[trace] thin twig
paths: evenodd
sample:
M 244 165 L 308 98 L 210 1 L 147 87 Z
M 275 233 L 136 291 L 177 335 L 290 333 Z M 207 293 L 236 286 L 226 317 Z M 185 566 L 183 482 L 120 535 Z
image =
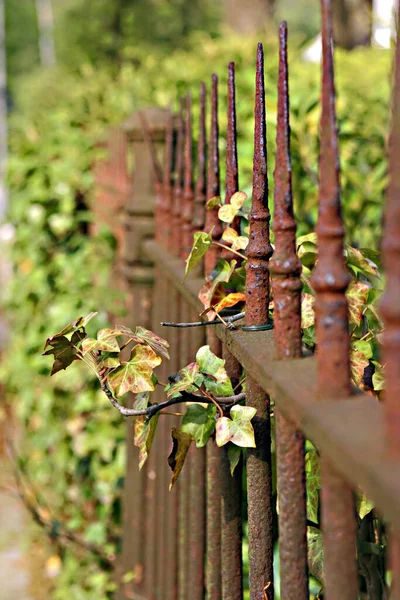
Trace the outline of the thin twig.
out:
M 231 248 L 230 247 L 220 243 L 220 242 L 213 241 L 212 244 L 220 247 L 231 252 L 241 258 L 242 260 L 246 258 L 244 255 Z
M 221 419 L 224 415 L 223 411 L 222 409 L 218 402 L 207 392 L 201 388 L 195 383 L 194 382 L 194 387 L 206 398 L 207 398 L 215 405 L 219 412 Z
M 179 323 L 173 322 L 160 322 L 161 326 L 169 327 L 184 328 L 206 326 L 215 325 L 219 325 L 221 322 L 214 320 L 216 321 L 204 321 L 184 323 L 184 322 Z M 224 319 L 225 323 L 231 324 L 235 322 L 244 318 L 246 312 L 242 312 L 235 315 L 228 317 Z

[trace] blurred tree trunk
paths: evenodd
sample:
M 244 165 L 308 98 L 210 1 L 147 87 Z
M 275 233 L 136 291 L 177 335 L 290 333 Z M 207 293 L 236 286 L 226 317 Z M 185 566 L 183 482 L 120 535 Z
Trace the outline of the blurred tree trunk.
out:
M 47 67 L 55 65 L 56 59 L 54 41 L 54 27 L 52 5 L 51 0 L 36 0 L 36 5 L 39 39 L 40 58 L 42 66 Z
M 252 34 L 257 32 L 264 28 L 271 20 L 275 3 L 275 0 L 223 0 L 224 18 L 225 23 L 237 32 L 243 34 Z
M 332 6 L 334 39 L 336 44 L 349 50 L 360 45 L 369 45 L 371 41 L 372 27 L 372 0 L 333 0 Z

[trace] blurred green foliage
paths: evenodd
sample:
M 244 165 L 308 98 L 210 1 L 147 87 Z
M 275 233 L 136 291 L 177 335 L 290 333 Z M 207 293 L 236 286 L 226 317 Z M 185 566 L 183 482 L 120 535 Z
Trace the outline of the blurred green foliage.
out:
M 105 327 L 107 309 L 115 307 L 117 297 L 109 290 L 108 277 L 113 255 L 113 239 L 105 229 L 92 239 L 85 235 L 93 199 L 92 165 L 101 152 L 95 145 L 110 125 L 123 120 L 131 111 L 143 105 L 165 105 L 192 89 L 196 117 L 199 80 L 209 82 L 212 69 L 220 75 L 221 107 L 221 132 L 225 131 L 226 66 L 232 59 L 236 62 L 237 100 L 241 189 L 251 191 L 255 41 L 226 34 L 218 40 L 206 33 L 188 33 L 205 26 L 205 22 L 187 26 L 183 9 L 192 11 L 189 22 L 196 21 L 197 3 L 162 3 L 160 22 L 154 19 L 144 0 L 136 4 L 147 24 L 144 28 L 136 18 L 123 18 L 124 37 L 133 39 L 116 53 L 109 28 L 111 4 L 105 2 L 92 19 L 78 1 L 65 17 L 71 24 L 58 44 L 63 61 L 70 66 L 23 77 L 14 87 L 17 110 L 10 123 L 10 146 L 9 185 L 12 201 L 9 219 L 14 228 L 14 237 L 8 245 L 14 272 L 4 302 L 12 333 L 1 371 L 9 402 L 13 407 L 24 430 L 21 452 L 25 466 L 58 519 L 93 543 L 105 544 L 108 552 L 119 550 L 121 485 L 124 473 L 125 429 L 120 415 L 110 407 L 88 375 L 77 366 L 69 376 L 49 378 L 49 363 L 40 356 L 44 338 L 81 314 L 100 309 Z M 387 181 L 386 147 L 390 81 L 390 56 L 386 51 L 362 50 L 349 54 L 337 53 L 338 118 L 341 149 L 343 210 L 350 244 L 377 248 L 381 226 L 382 203 Z M 317 186 L 319 67 L 303 63 L 295 42 L 290 50 L 293 185 L 299 236 L 313 230 L 317 213 Z M 63 569 L 55 584 L 54 600 L 100 600 L 112 596 L 112 575 L 93 557 L 73 548 L 63 553 Z M 277 45 L 273 32 L 266 43 L 266 70 L 269 170 L 272 199 L 276 118 Z M 170 51 L 175 26 L 177 32 L 186 28 L 185 47 Z M 182 21 L 171 17 L 172 5 L 177 13 L 182 5 Z M 225 136 L 221 137 L 221 153 L 223 165 Z M 150 53 L 149 43 L 153 38 L 159 41 Z M 21 54 L 17 60 L 26 65 Z

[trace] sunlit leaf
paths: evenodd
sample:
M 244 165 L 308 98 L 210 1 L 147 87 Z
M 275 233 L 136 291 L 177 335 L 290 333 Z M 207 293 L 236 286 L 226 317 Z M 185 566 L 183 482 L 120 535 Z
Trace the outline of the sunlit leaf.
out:
M 380 275 L 378 267 L 372 260 L 364 255 L 362 250 L 346 245 L 345 247 L 347 258 L 347 262 L 352 265 L 356 267 L 365 275 L 369 275 L 375 277 L 379 277 Z
M 353 380 L 355 384 L 359 386 L 362 382 L 364 375 L 365 368 L 369 365 L 369 361 L 362 352 L 358 350 L 353 346 L 350 351 L 350 363 L 351 375 Z
M 220 259 L 211 273 L 207 278 L 205 283 L 200 290 L 198 296 L 205 308 L 209 308 L 213 303 L 214 295 L 220 283 L 228 283 L 235 269 L 237 260 L 232 260 L 229 264 L 225 259 Z
M 230 204 L 225 204 L 219 208 L 218 215 L 219 219 L 224 222 L 229 224 L 233 222 L 239 211 L 239 209 L 237 209 L 233 206 Z
M 148 344 L 156 353 L 164 356 L 169 359 L 169 351 L 168 353 L 169 344 L 166 340 L 151 331 L 148 330 L 141 326 L 137 326 L 135 332 L 136 337 Z
M 373 510 L 374 506 L 375 506 L 373 502 L 368 499 L 363 493 L 358 493 L 360 494 L 356 494 L 356 509 L 361 519 L 362 519 Z
M 109 368 L 115 368 L 119 366 L 120 364 L 119 353 L 106 352 L 101 354 L 101 356 L 97 359 L 100 367 Z
M 179 371 L 177 375 L 174 378 L 169 387 L 166 391 L 167 393 L 167 397 L 170 397 L 177 393 L 191 388 L 198 378 L 199 374 L 199 366 L 197 362 L 193 362 L 188 365 Z
M 296 240 L 296 244 L 297 248 L 303 244 L 307 243 L 307 242 L 311 243 L 316 246 L 317 244 L 317 234 L 314 232 L 301 236 L 299 236 Z
M 245 192 L 239 191 L 234 193 L 231 197 L 229 201 L 229 203 L 234 209 L 238 211 L 242 208 L 244 203 L 247 198 L 247 194 Z
M 315 320 L 315 314 L 314 309 L 315 299 L 312 295 L 307 293 L 303 293 L 301 303 L 301 325 L 302 329 L 306 329 L 314 324 Z
M 159 413 L 157 413 L 148 421 L 146 420 L 146 416 L 141 416 L 135 417 L 133 421 L 134 433 L 134 443 L 139 449 L 139 469 L 141 469 L 145 463 L 148 457 L 154 438 L 159 417 Z M 133 408 L 137 410 L 145 409 L 149 404 L 149 393 L 138 394 L 136 401 L 134 403 Z
M 222 240 L 232 245 L 239 236 L 239 234 L 233 229 L 229 227 L 225 229 L 224 230 L 222 234 Z
M 249 242 L 249 238 L 246 236 L 238 236 L 234 241 L 232 244 L 232 249 L 237 251 L 241 250 L 245 250 L 247 247 Z
M 212 210 L 216 208 L 221 206 L 221 200 L 220 196 L 215 196 L 208 200 L 206 205 L 208 210 Z
M 216 408 L 213 404 L 209 404 L 205 407 L 196 403 L 188 406 L 182 421 L 181 431 L 191 434 L 195 441 L 198 448 L 203 447 L 208 441 L 215 428 L 215 422 Z
M 168 458 L 168 463 L 173 473 L 172 476 L 169 488 L 171 490 L 182 470 L 184 463 L 186 457 L 193 439 L 189 433 L 173 428 L 171 432 L 172 436 L 173 446 L 172 450 Z
M 117 398 L 121 397 L 128 392 L 137 393 L 154 390 L 154 384 L 152 378 L 153 368 L 157 366 L 161 363 L 161 358 L 157 356 L 153 350 L 147 346 L 138 345 L 133 348 L 129 362 L 123 364 L 112 372 L 108 377 L 108 383 L 112 391 Z
M 230 293 L 213 307 L 215 312 L 219 313 L 221 311 L 226 308 L 231 307 L 235 305 L 240 302 L 246 302 L 246 294 L 242 292 L 236 292 L 234 293 Z
M 319 491 L 321 487 L 320 464 L 319 458 L 317 453 L 315 450 L 311 450 L 306 453 L 305 458 L 306 489 L 307 493 L 307 518 L 314 523 L 318 523 Z
M 325 583 L 324 566 L 324 557 L 323 534 L 318 528 L 312 527 L 307 527 L 308 556 L 308 565 L 311 575 L 323 584 Z
M 349 318 L 351 325 L 358 326 L 361 322 L 364 310 L 367 302 L 370 289 L 370 286 L 360 281 L 353 281 L 349 286 L 346 294 L 349 306 Z
M 214 354 L 208 345 L 200 347 L 196 355 L 196 362 L 199 364 L 200 370 L 203 374 L 210 376 L 204 378 L 204 383 L 208 392 L 214 396 L 229 396 L 234 394 L 231 382 L 225 369 L 225 361 Z
M 222 416 L 216 423 L 216 441 L 218 446 L 222 446 L 229 442 L 231 442 L 242 447 L 255 447 L 254 430 L 250 420 L 256 415 L 256 409 L 251 407 L 235 405 L 230 410 L 231 419 Z
M 234 472 L 236 468 L 239 463 L 242 452 L 241 448 L 237 445 L 229 442 L 228 447 L 228 457 L 230 465 L 230 470 L 232 477 L 234 473 Z
M 211 245 L 212 241 L 212 232 L 208 233 L 202 232 L 195 232 L 194 235 L 194 240 L 192 248 L 190 253 L 186 261 L 185 278 L 189 273 L 200 261 Z
M 372 377 L 372 379 L 373 387 L 376 392 L 381 391 L 385 389 L 385 375 L 383 367 L 377 361 L 373 361 L 373 363 L 375 367 L 375 371 Z
M 82 349 L 83 355 L 90 351 L 120 352 L 120 348 L 116 337 L 122 335 L 122 332 L 118 329 L 110 329 L 106 328 L 98 331 L 96 340 L 91 338 L 87 338 L 83 341 L 82 345 Z

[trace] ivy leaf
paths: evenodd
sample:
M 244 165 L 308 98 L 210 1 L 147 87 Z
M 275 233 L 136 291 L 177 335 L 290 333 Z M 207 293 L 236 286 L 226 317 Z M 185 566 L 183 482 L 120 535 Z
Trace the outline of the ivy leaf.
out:
M 192 387 L 195 382 L 197 383 L 199 374 L 199 365 L 195 362 L 193 362 L 188 365 L 179 371 L 177 375 L 175 376 L 168 389 L 166 391 L 168 399 L 169 398 L 178 392 L 187 390 Z M 197 385 L 201 385 L 202 381 L 201 379 L 199 384 Z
M 51 372 L 52 376 L 61 370 L 65 370 L 73 361 L 78 360 L 76 348 L 74 346 L 74 342 L 69 340 L 64 336 L 57 335 L 52 338 L 47 340 L 45 347 L 49 345 L 53 347 L 42 354 L 45 356 L 53 354 L 54 356 L 54 361 Z
M 77 329 L 84 328 L 91 319 L 99 313 L 95 312 L 92 312 L 87 315 L 82 317 L 79 317 L 74 321 L 69 324 L 65 327 L 59 332 L 54 335 L 49 337 L 46 341 L 44 348 L 45 351 L 48 345 L 52 345 L 51 341 L 77 330 Z
M 215 196 L 213 197 L 207 201 L 206 205 L 208 210 L 212 210 L 216 208 L 221 206 L 221 200 L 220 196 Z
M 356 509 L 361 519 L 362 519 L 373 510 L 374 506 L 375 506 L 373 502 L 369 500 L 368 499 L 363 493 L 360 493 L 356 494 Z
M 168 350 L 170 344 L 164 339 L 153 332 L 148 330 L 141 326 L 137 326 L 135 332 L 136 337 L 142 340 L 152 348 L 156 353 L 164 356 L 169 359 L 170 358 Z
M 230 465 L 230 471 L 232 476 L 233 476 L 234 472 L 236 468 L 239 463 L 242 451 L 240 447 L 235 444 L 231 443 L 228 443 L 228 457 Z
M 148 457 L 154 438 L 159 417 L 159 413 L 156 413 L 148 422 L 145 415 L 141 416 L 135 417 L 133 421 L 134 433 L 134 443 L 139 449 L 139 468 L 141 470 Z M 138 394 L 137 398 L 132 407 L 137 410 L 148 408 L 150 395 L 147 391 L 146 393 Z
M 115 368 L 119 366 L 120 365 L 119 354 L 118 352 L 106 352 L 101 354 L 101 355 L 98 359 L 100 368 Z
M 86 338 L 82 344 L 83 355 L 90 351 L 119 352 L 120 348 L 118 343 L 115 337 L 122 335 L 121 329 L 110 329 L 106 328 L 98 331 L 97 336 L 97 340 L 90 338 Z
M 192 248 L 190 253 L 186 261 L 185 278 L 189 273 L 199 262 L 210 247 L 212 240 L 212 230 L 210 233 L 200 232 L 194 233 L 194 240 Z
M 299 236 L 296 241 L 296 244 L 297 248 L 306 243 L 312 243 L 315 247 L 317 244 L 317 234 L 314 232 L 301 236 Z
M 201 372 L 207 374 L 212 375 L 218 378 L 221 374 L 226 373 L 224 366 L 226 361 L 218 357 L 212 352 L 209 345 L 204 345 L 198 349 L 196 356 L 196 362 Z
M 249 238 L 246 236 L 238 236 L 235 240 L 232 245 L 232 249 L 235 250 L 245 250 L 247 247 L 249 242 Z
M 314 523 L 318 523 L 318 516 L 319 496 L 318 492 L 321 487 L 320 464 L 318 455 L 315 450 L 311 450 L 306 453 L 305 458 L 306 489 L 307 493 L 307 518 Z
M 215 396 L 230 396 L 234 393 L 230 379 L 225 369 L 225 360 L 222 359 L 213 354 L 208 345 L 200 347 L 196 355 L 196 360 L 202 373 L 212 377 L 204 377 L 204 383 L 208 392 Z
M 224 230 L 222 234 L 222 240 L 228 243 L 233 244 L 235 241 L 239 236 L 239 234 L 233 229 L 229 227 L 225 229 Z
M 324 558 L 323 535 L 319 529 L 314 527 L 307 527 L 308 557 L 308 566 L 311 574 L 314 577 L 324 585 L 325 584 L 324 565 Z
M 370 286 L 360 281 L 353 281 L 347 290 L 346 294 L 349 306 L 349 317 L 350 323 L 354 326 L 358 326 L 361 322 L 364 310 L 368 300 L 369 292 L 371 288 Z
M 235 207 L 230 204 L 225 204 L 219 208 L 218 214 L 218 218 L 222 221 L 229 224 L 233 222 L 239 211 L 240 210 L 235 208 Z
M 229 264 L 225 259 L 220 259 L 211 273 L 207 278 L 205 283 L 200 290 L 198 296 L 205 308 L 209 308 L 213 303 L 214 294 L 219 284 L 224 282 L 228 283 L 235 269 L 237 260 L 232 260 Z
M 354 266 L 361 271 L 363 275 L 375 277 L 380 277 L 378 266 L 369 258 L 365 256 L 362 250 L 346 245 L 345 247 L 347 258 L 347 264 Z
M 306 329 L 311 326 L 315 324 L 315 314 L 314 309 L 315 299 L 312 295 L 307 293 L 303 293 L 301 303 L 301 328 Z
M 118 398 L 124 395 L 128 392 L 137 393 L 154 390 L 154 383 L 152 379 L 153 368 L 157 366 L 162 362 L 160 357 L 158 357 L 152 349 L 147 346 L 138 345 L 133 348 L 129 362 L 122 364 L 109 375 L 107 381 L 115 397 Z
M 218 446 L 222 446 L 229 442 L 231 442 L 242 447 L 256 447 L 254 437 L 254 430 L 250 420 L 256 415 L 256 409 L 251 407 L 235 405 L 231 408 L 230 413 L 232 419 L 225 417 L 221 417 L 216 424 L 216 441 Z
M 190 434 L 179 430 L 174 427 L 171 432 L 172 436 L 173 446 L 172 450 L 168 458 L 168 463 L 173 473 L 172 476 L 169 488 L 171 490 L 182 470 L 186 456 L 188 452 L 193 439 Z
M 246 294 L 242 292 L 236 292 L 234 293 L 230 293 L 213 307 L 214 311 L 218 313 L 225 308 L 231 307 L 241 302 L 246 302 Z
M 181 432 L 182 431 L 189 434 L 195 439 L 197 449 L 203 447 L 208 441 L 215 428 L 215 422 L 216 408 L 214 405 L 210 404 L 205 407 L 199 404 L 190 404 L 182 420 Z
M 243 205 L 247 198 L 247 194 L 246 193 L 241 191 L 236 191 L 231 197 L 229 201 L 230 205 L 232 206 L 238 211 L 242 209 Z
M 353 344 L 350 351 L 350 366 L 352 378 L 355 384 L 359 386 L 362 382 L 364 375 L 365 368 L 369 365 L 369 360 L 365 356 L 362 351 L 358 350 Z
M 383 367 L 377 361 L 373 361 L 373 363 L 375 367 L 375 371 L 372 377 L 372 381 L 374 390 L 375 392 L 381 391 L 385 389 L 385 375 Z

